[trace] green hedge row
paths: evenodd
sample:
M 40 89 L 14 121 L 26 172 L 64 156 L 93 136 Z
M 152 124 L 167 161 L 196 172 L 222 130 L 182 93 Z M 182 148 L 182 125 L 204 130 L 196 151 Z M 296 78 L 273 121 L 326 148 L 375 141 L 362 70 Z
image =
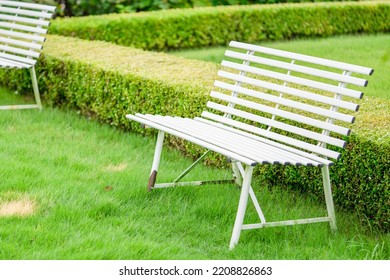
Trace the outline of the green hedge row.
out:
M 153 53 L 103 42 L 90 42 L 73 38 L 57 36 L 49 36 L 42 58 L 38 64 L 39 85 L 47 103 L 72 108 L 83 114 L 114 126 L 140 133 L 153 133 L 155 130 L 143 130 L 138 123 L 127 121 L 125 114 L 138 112 L 191 117 L 198 116 L 203 111 L 219 66 L 212 63 L 183 59 L 160 53 Z M 390 232 L 390 179 L 389 175 L 390 165 L 390 136 L 388 124 L 383 124 L 383 120 L 390 117 L 390 101 L 376 98 L 364 98 L 361 103 L 362 106 L 353 129 L 355 133 L 349 140 L 349 144 L 343 154 L 341 161 L 331 168 L 331 177 L 336 205 L 342 208 L 360 213 L 363 221 L 377 228 Z M 264 165 L 256 170 L 258 176 L 270 185 L 283 185 L 322 197 L 321 180 L 320 173 L 312 168 L 297 168 Z M 24 91 L 30 87 L 29 75 L 21 76 L 20 71 L 11 71 L 1 70 L 0 75 L 0 83 Z M 188 156 L 197 158 L 204 149 L 170 136 L 167 141 Z M 226 165 L 225 159 L 215 154 L 211 154 L 206 162 L 216 165 Z
M 284 3 L 320 2 L 347 1 L 360 1 L 358 0 L 152 0 L 74 0 L 24 0 L 26 1 L 58 6 L 57 15 L 60 16 L 75 16 L 98 15 L 113 13 L 124 13 L 145 11 L 162 10 L 180 8 L 188 8 L 212 6 L 231 5 L 267 4 Z
M 362 2 L 326 3 L 233 6 L 211 8 L 183 9 L 131 14 L 115 14 L 99 16 L 91 16 L 75 18 L 60 18 L 53 21 L 51 28 L 51 33 L 67 36 L 71 36 L 91 40 L 100 40 L 147 50 L 166 50 L 192 48 L 220 45 L 225 45 L 232 40 L 251 42 L 266 40 L 289 39 L 301 37 L 323 37 L 340 34 L 390 32 L 390 2 L 386 1 Z

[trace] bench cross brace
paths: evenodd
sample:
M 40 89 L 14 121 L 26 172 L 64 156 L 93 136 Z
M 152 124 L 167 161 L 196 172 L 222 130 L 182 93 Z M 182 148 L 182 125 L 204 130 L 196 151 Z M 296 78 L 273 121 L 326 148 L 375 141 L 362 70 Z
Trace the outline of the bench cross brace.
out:
M 172 187 L 185 186 L 199 186 L 207 184 L 228 184 L 235 183 L 235 179 L 219 180 L 198 181 L 184 182 L 179 181 L 186 176 L 210 151 L 209 149 L 185 170 L 171 183 L 162 183 L 156 184 L 156 179 L 161 156 L 162 146 L 163 145 L 164 133 L 163 131 L 159 131 L 157 138 L 156 148 L 153 163 L 150 177 L 148 185 L 148 190 L 151 191 L 152 189 Z

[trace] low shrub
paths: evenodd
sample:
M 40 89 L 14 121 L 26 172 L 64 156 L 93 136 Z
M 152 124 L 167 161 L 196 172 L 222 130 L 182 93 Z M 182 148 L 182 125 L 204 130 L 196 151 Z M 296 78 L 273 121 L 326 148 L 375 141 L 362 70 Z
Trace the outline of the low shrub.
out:
M 212 63 L 183 59 L 160 53 L 146 52 L 141 50 L 118 46 L 103 42 L 91 42 L 67 37 L 49 36 L 41 59 L 38 64 L 39 85 L 47 103 L 77 110 L 81 114 L 123 129 L 150 135 L 156 131 L 142 129 L 138 123 L 127 120 L 125 114 L 135 112 L 190 117 L 199 116 L 204 108 L 219 66 Z M 362 100 L 356 123 L 353 128 L 354 133 L 349 139 L 349 143 L 341 159 L 331 169 L 331 177 L 336 205 L 342 208 L 360 213 L 364 222 L 388 232 L 390 231 L 390 172 L 390 100 L 366 97 Z M 303 167 L 297 168 L 263 165 L 256 170 L 256 175 L 270 185 L 284 185 L 322 198 L 321 182 L 318 170 Z M 18 71 L 2 70 L 0 74 L 0 83 L 15 88 L 20 92 L 27 90 L 30 86 L 29 76 Z M 167 142 L 178 149 L 184 154 L 194 158 L 200 155 L 204 150 L 180 139 L 168 137 Z M 207 159 L 208 164 L 226 166 L 225 159 L 212 153 Z
M 207 8 L 170 10 L 132 14 L 117 14 L 72 18 L 60 18 L 53 21 L 51 28 L 52 33 L 92 40 L 100 40 L 147 50 L 166 50 L 192 48 L 220 45 L 225 45 L 232 40 L 251 42 L 266 40 L 291 39 L 301 37 L 324 37 L 333 35 L 357 33 L 374 33 L 390 31 L 390 2 L 382 1 L 364 2 L 324 3 L 267 5 L 233 6 Z

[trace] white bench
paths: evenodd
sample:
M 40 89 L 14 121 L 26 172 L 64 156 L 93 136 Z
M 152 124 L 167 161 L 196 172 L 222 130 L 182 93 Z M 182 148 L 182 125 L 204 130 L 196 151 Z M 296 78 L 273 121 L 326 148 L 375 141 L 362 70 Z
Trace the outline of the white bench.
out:
M 353 123 L 355 118 L 346 111 L 358 111 L 359 105 L 352 102 L 354 98 L 362 98 L 363 93 L 355 88 L 367 85 L 367 80 L 357 77 L 352 77 L 353 73 L 368 75 L 373 74 L 373 69 L 340 62 L 232 41 L 229 46 L 236 51 L 227 50 L 225 56 L 231 60 L 240 62 L 222 61 L 222 70 L 218 71 L 219 80 L 215 81 L 215 91 L 211 92 L 212 101 L 207 102 L 208 111 L 204 111 L 201 116 L 193 119 L 167 116 L 135 114 L 125 115 L 128 119 L 136 121 L 146 126 L 159 130 L 154 158 L 149 183 L 149 189 L 164 187 L 205 184 L 205 181 L 179 182 L 200 159 L 183 172 L 173 183 L 155 184 L 165 132 L 204 147 L 209 150 L 219 153 L 231 159 L 234 181 L 242 187 L 238 208 L 230 244 L 231 249 L 237 244 L 242 230 L 277 226 L 324 222 L 329 222 L 332 230 L 336 230 L 336 222 L 329 173 L 329 168 L 341 155 L 327 146 L 345 147 L 345 141 L 340 138 L 351 133 L 342 123 Z M 321 169 L 327 210 L 327 215 L 323 217 L 271 222 L 266 220 L 251 186 L 253 168 L 258 164 L 303 165 Z M 243 224 L 244 217 L 249 196 L 252 200 L 261 221 L 256 224 Z M 346 85 L 353 85 L 353 89 L 349 89 Z
M 52 6 L 14 1 L 4 1 L 0 0 L 0 68 L 29 69 L 31 77 L 36 104 L 28 105 L 10 105 L 0 106 L 0 110 L 42 108 L 38 87 L 35 69 L 35 65 L 39 57 L 49 24 L 56 7 Z

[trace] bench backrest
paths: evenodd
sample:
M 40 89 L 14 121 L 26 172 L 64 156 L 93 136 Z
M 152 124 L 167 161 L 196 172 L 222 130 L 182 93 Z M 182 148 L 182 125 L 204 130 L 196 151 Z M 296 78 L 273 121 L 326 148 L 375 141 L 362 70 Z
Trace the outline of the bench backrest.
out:
M 0 0 L 0 58 L 4 61 L 10 61 L 20 63 L 21 66 L 35 65 L 37 59 L 38 59 L 42 45 L 45 40 L 44 36 L 50 23 L 50 20 L 56 8 L 52 6 L 14 1 L 4 1 Z
M 359 105 L 353 102 L 354 98 L 362 98 L 363 93 L 356 88 L 367 86 L 367 80 L 351 75 L 355 73 L 367 75 L 373 74 L 373 69 L 334 61 L 232 41 L 229 45 L 238 51 L 227 50 L 224 55 L 230 59 L 222 62 L 223 68 L 217 74 L 223 79 L 215 81 L 216 90 L 211 92 L 212 101 L 208 102 L 207 106 L 212 110 L 203 112 L 202 117 L 209 119 L 301 149 L 329 158 L 338 159 L 340 154 L 328 148 L 327 144 L 339 147 L 344 147 L 346 142 L 341 139 L 340 135 L 350 135 L 350 130 L 344 124 L 354 123 L 354 117 L 348 113 L 358 110 Z M 223 117 L 216 112 L 223 112 Z M 346 87 L 352 85 L 352 90 Z

